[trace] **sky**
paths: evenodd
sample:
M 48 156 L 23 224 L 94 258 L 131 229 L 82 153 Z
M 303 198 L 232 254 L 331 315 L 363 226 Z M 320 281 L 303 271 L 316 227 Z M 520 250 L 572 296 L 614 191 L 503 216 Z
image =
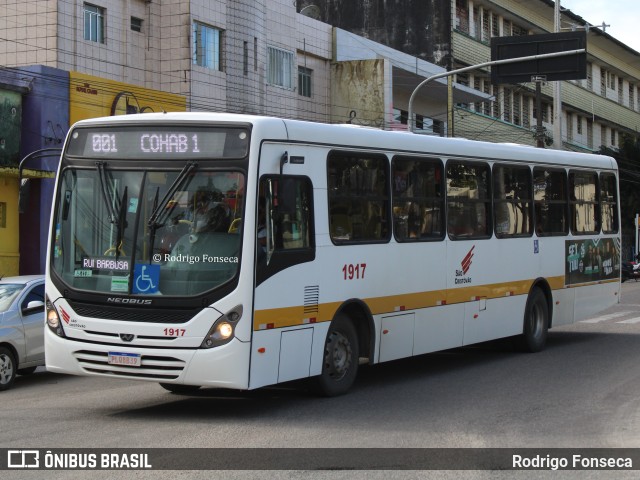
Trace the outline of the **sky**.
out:
M 604 31 L 636 51 L 640 52 L 640 33 L 638 29 L 640 26 L 640 0 L 560 0 L 561 7 L 570 9 L 574 13 L 593 25 L 600 27 L 604 21 L 609 27 Z M 569 21 L 563 17 L 562 27 L 570 27 Z

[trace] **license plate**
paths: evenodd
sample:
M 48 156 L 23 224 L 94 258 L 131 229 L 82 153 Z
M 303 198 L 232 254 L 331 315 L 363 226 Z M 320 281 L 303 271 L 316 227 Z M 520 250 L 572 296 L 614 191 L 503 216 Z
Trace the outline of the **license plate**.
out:
M 116 352 L 108 352 L 108 363 L 114 365 L 137 367 L 141 367 L 141 355 L 139 354 Z

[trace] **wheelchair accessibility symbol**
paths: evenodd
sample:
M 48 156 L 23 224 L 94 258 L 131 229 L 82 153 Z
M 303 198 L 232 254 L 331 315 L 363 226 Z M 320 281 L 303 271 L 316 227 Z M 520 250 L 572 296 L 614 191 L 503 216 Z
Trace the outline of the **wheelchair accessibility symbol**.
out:
M 145 294 L 152 294 L 158 292 L 159 285 L 160 267 L 159 265 L 140 264 L 135 264 L 134 269 L 134 281 L 132 293 Z

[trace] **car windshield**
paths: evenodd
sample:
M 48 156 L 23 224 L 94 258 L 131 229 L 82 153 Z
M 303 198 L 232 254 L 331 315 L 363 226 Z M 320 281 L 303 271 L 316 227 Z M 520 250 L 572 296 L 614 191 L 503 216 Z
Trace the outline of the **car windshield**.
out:
M 0 312 L 6 312 L 9 308 L 15 299 L 20 293 L 24 287 L 24 284 L 8 284 L 0 284 Z
M 97 162 L 94 168 L 66 168 L 61 172 L 51 259 L 54 272 L 70 287 L 86 291 L 133 295 L 163 295 L 176 296 L 197 295 L 225 284 L 235 277 L 239 270 L 240 226 L 243 215 L 245 177 L 242 171 L 229 168 L 216 168 L 181 162 L 181 167 L 170 169 L 135 169 Z

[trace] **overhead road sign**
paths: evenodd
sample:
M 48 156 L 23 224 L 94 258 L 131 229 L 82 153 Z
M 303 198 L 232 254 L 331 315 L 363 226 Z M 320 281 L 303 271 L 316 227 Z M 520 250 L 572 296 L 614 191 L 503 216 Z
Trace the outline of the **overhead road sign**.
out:
M 534 35 L 499 37 L 492 37 L 491 42 L 491 61 L 497 61 L 553 53 L 584 49 L 582 53 L 568 56 L 539 58 L 493 65 L 491 71 L 491 82 L 495 84 L 511 84 L 531 82 L 533 77 L 546 77 L 545 81 L 586 79 L 586 32 L 582 31 Z

